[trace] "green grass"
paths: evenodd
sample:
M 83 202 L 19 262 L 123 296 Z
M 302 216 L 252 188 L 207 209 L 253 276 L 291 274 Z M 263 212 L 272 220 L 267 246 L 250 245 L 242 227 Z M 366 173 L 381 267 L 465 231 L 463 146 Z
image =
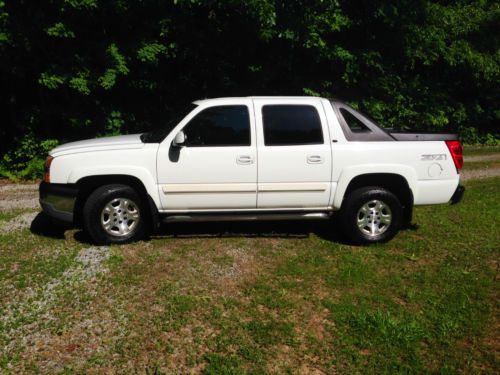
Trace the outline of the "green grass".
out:
M 414 216 L 415 228 L 402 232 L 388 244 L 366 247 L 354 247 L 330 240 L 328 224 L 277 223 L 257 225 L 241 224 L 183 227 L 183 236 L 167 235 L 136 244 L 112 247 L 112 254 L 105 264 L 108 271 L 76 285 L 65 285 L 44 313 L 31 315 L 41 324 L 20 333 L 25 335 L 42 334 L 44 351 L 36 351 L 24 340 L 0 357 L 0 372 L 49 372 L 72 373 L 99 372 L 193 373 L 220 374 L 309 373 L 316 369 L 326 373 L 496 373 L 500 372 L 498 326 L 499 309 L 498 266 L 500 238 L 498 232 L 500 177 L 467 182 L 465 200 L 457 205 L 417 207 Z M 73 239 L 74 231 L 66 232 L 66 240 L 35 236 L 26 230 L 0 236 L 0 286 L 3 291 L 2 306 L 9 306 L 10 297 L 29 288 L 40 289 L 72 267 L 78 250 L 88 246 Z M 40 249 L 60 249 L 51 256 Z
M 494 153 L 500 153 L 500 146 L 494 146 L 474 145 L 464 145 L 463 148 L 465 157 L 466 156 L 475 156 L 486 155 Z
M 500 166 L 500 160 L 495 160 L 497 161 L 486 161 L 466 162 L 464 163 L 463 168 L 466 170 L 488 169 L 495 168 L 499 168 Z

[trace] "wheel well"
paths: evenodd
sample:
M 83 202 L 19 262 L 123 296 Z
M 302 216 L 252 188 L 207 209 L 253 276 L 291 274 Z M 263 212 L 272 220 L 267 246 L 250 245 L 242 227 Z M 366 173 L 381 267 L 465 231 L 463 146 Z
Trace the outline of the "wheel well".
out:
M 152 199 L 149 195 L 143 183 L 137 177 L 126 175 L 104 175 L 102 176 L 90 176 L 82 178 L 77 181 L 78 193 L 75 204 L 74 212 L 75 224 L 80 227 L 81 223 L 81 218 L 84 204 L 91 193 L 101 186 L 109 184 L 123 184 L 132 187 L 144 200 L 146 206 L 149 210 L 152 221 L 156 226 L 157 222 L 157 209 Z
M 382 187 L 392 192 L 402 204 L 404 212 L 404 221 L 406 225 L 411 224 L 413 205 L 413 194 L 406 179 L 402 175 L 387 173 L 377 173 L 373 174 L 366 174 L 358 176 L 352 179 L 348 186 L 344 195 L 344 199 L 353 191 L 359 188 L 367 186 L 377 186 Z

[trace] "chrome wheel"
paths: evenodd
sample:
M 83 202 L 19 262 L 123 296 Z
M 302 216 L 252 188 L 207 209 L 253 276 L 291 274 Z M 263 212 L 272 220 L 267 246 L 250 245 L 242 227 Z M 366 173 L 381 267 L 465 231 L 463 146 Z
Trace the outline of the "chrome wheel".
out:
M 391 224 L 392 220 L 392 214 L 391 210 L 387 204 L 380 200 L 371 200 L 363 205 L 358 211 L 357 216 L 357 226 L 362 233 L 371 237 L 377 236 L 385 232 Z
M 101 226 L 108 234 L 119 237 L 126 236 L 133 232 L 138 225 L 140 220 L 140 212 L 137 204 L 128 198 L 115 198 L 105 205 L 101 213 Z

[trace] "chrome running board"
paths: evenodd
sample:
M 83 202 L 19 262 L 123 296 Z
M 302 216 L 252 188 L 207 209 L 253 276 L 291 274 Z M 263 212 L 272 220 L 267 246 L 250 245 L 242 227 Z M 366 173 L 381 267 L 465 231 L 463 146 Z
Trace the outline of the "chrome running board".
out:
M 283 213 L 277 214 L 278 213 L 267 214 L 265 213 L 253 214 L 195 214 L 169 215 L 164 217 L 162 221 L 167 223 L 176 222 L 193 222 L 236 221 L 270 221 L 293 220 L 325 220 L 331 218 L 330 214 L 322 212 L 317 212 L 315 213 Z

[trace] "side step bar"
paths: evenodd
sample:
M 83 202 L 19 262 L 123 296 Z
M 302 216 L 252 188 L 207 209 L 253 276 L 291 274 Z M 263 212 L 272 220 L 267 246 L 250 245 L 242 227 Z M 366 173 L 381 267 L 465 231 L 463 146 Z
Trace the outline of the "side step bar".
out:
M 179 222 L 198 222 L 231 221 L 267 221 L 296 220 L 326 220 L 330 218 L 332 214 L 321 212 L 316 213 L 283 213 L 279 214 L 275 213 L 241 214 L 212 214 L 172 215 L 166 216 L 161 220 L 166 223 Z

